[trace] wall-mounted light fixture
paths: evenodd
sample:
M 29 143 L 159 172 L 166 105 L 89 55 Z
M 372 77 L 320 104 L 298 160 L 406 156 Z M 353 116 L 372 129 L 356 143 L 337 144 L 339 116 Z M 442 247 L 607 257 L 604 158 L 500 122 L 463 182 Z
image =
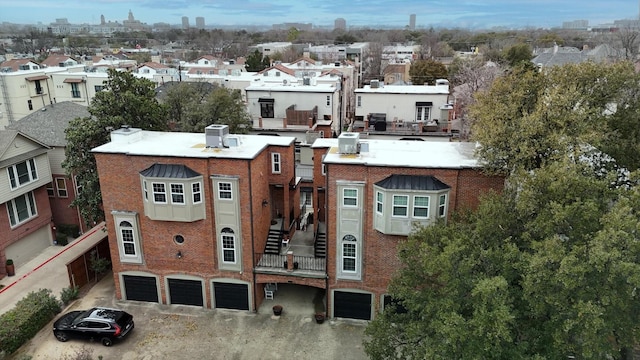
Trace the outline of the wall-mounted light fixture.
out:
M 176 255 L 177 260 L 178 259 L 181 259 L 183 256 L 184 255 L 180 252 L 182 251 L 178 251 Z
M 268 205 L 268 200 L 264 199 L 262 202 L 262 206 L 265 207 Z

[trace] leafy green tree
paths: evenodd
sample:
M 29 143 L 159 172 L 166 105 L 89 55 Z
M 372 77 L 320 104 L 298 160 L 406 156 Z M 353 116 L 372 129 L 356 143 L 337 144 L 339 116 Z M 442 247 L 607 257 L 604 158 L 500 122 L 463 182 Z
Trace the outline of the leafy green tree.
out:
M 435 85 L 436 79 L 446 79 L 448 75 L 448 72 L 444 64 L 438 61 L 431 59 L 424 60 L 419 60 L 412 63 L 409 72 L 411 80 L 414 85 L 422 85 L 424 84 Z
M 104 213 L 102 207 L 102 200 L 95 160 L 91 149 L 109 142 L 109 129 L 117 129 L 123 125 L 150 130 L 162 131 L 167 129 L 167 113 L 165 107 L 159 104 L 155 97 L 154 84 L 149 80 L 137 78 L 130 73 L 113 70 L 109 70 L 109 76 L 105 83 L 105 90 L 97 93 L 88 109 L 91 117 L 73 119 L 65 131 L 67 143 L 63 164 L 68 176 L 76 176 L 77 185 L 82 189 L 71 205 L 77 207 L 84 220 L 89 223 L 97 222 L 104 219 Z
M 529 45 L 524 43 L 520 43 L 511 46 L 504 50 L 503 58 L 507 61 L 508 65 L 512 67 L 524 62 L 528 64 L 533 57 L 532 51 Z
M 188 132 L 203 132 L 205 127 L 212 124 L 224 124 L 229 125 L 229 132 L 237 134 L 247 133 L 251 127 L 251 119 L 242 100 L 240 91 L 216 86 L 210 87 L 203 87 L 206 83 L 199 86 L 194 86 L 195 84 L 183 83 L 170 89 L 167 93 L 165 100 L 176 126 L 176 130 Z
M 640 192 L 638 187 L 610 186 L 620 182 L 616 172 L 602 172 L 592 159 L 583 161 L 589 154 L 581 152 L 579 158 L 569 156 L 533 171 L 523 171 L 510 177 L 509 185 L 502 194 L 492 194 L 485 198 L 476 212 L 417 231 L 400 245 L 399 255 L 405 266 L 390 284 L 390 294 L 401 302 L 406 313 L 390 307 L 370 323 L 366 331 L 365 350 L 372 359 L 623 359 L 635 344 L 640 324 L 640 295 L 636 290 L 640 284 L 640 247 L 637 234 L 640 224 Z
M 247 71 L 252 72 L 258 72 L 267 68 L 270 64 L 270 60 L 268 56 L 264 56 L 260 51 L 256 49 L 253 53 L 249 54 L 246 59 L 246 63 Z
M 553 67 L 542 72 L 523 67 L 516 67 L 507 75 L 497 79 L 489 90 L 476 94 L 476 102 L 470 109 L 470 116 L 473 120 L 472 137 L 481 144 L 477 154 L 485 161 L 489 170 L 510 173 L 517 169 L 531 170 L 558 159 L 566 154 L 588 144 L 613 157 L 619 166 L 634 170 L 640 166 L 640 159 L 637 155 L 640 148 L 640 133 L 637 114 L 640 109 L 640 92 L 637 85 L 640 80 L 631 63 L 599 64 L 588 62 L 580 64 Z

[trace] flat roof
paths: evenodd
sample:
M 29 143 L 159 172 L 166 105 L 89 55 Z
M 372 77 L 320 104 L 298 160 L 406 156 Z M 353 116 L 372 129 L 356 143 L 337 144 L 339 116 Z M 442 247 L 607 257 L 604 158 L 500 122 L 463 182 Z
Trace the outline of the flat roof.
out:
M 447 85 L 437 86 L 439 85 L 386 85 L 380 84 L 380 86 L 372 89 L 370 85 L 365 85 L 363 88 L 355 89 L 355 94 L 362 93 L 370 93 L 393 94 L 436 94 L 449 95 L 449 86 Z
M 292 92 L 312 92 L 333 93 L 338 91 L 338 89 L 335 85 L 335 83 L 317 83 L 313 85 L 301 85 L 296 83 L 284 85 L 281 83 L 267 83 L 261 82 L 258 84 L 252 84 L 245 88 L 245 91 L 269 91 Z
M 110 142 L 92 149 L 93 153 L 105 153 L 148 156 L 181 157 L 196 158 L 222 158 L 253 159 L 268 146 L 288 146 L 295 142 L 295 137 L 288 136 L 254 135 L 230 135 L 240 139 L 239 147 L 221 148 L 207 148 L 205 133 L 161 132 L 132 129 L 133 136 L 130 141 L 122 137 L 120 128 L 112 133 L 112 140 L 115 132 L 120 140 Z
M 368 166 L 403 167 L 430 168 L 447 168 L 451 169 L 470 168 L 480 168 L 481 164 L 474 155 L 477 143 L 463 142 L 417 141 L 370 139 L 360 139 L 359 143 L 368 143 L 368 152 L 362 151 L 358 154 L 340 154 L 338 148 L 338 138 L 319 138 L 313 143 L 312 148 L 330 148 L 324 158 L 324 163 L 331 164 L 354 164 Z

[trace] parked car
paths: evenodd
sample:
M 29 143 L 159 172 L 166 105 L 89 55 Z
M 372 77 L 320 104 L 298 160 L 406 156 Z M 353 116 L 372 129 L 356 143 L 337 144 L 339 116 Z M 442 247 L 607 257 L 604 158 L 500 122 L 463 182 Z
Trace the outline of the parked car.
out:
M 94 340 L 99 341 L 106 346 L 111 346 L 114 340 L 119 340 L 124 338 L 134 327 L 133 316 L 126 312 L 121 310 L 100 307 L 96 307 L 88 310 L 74 311 L 67 313 L 54 322 L 53 328 L 53 332 L 57 340 L 64 342 L 72 338 L 77 338 Z

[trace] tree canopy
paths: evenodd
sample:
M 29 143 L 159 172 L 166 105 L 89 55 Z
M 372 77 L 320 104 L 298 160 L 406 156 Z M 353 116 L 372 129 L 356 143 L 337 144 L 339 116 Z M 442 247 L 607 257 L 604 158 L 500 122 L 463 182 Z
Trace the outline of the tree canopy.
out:
M 82 189 L 71 205 L 78 208 L 84 220 L 90 223 L 104 220 L 104 213 L 102 209 L 102 201 L 96 165 L 91 149 L 109 141 L 109 130 L 120 128 L 123 124 L 147 130 L 155 130 L 159 131 L 167 129 L 167 113 L 164 107 L 158 103 L 155 97 L 154 84 L 149 80 L 137 78 L 130 73 L 113 70 L 109 70 L 109 76 L 103 91 L 97 93 L 88 109 L 91 117 L 73 119 L 65 131 L 67 143 L 65 150 L 65 158 L 63 165 L 68 176 L 75 176 L 78 187 Z
M 425 84 L 434 85 L 437 79 L 447 79 L 448 75 L 448 72 L 444 64 L 438 61 L 431 59 L 424 60 L 419 60 L 412 63 L 409 72 L 413 85 L 421 85 Z

